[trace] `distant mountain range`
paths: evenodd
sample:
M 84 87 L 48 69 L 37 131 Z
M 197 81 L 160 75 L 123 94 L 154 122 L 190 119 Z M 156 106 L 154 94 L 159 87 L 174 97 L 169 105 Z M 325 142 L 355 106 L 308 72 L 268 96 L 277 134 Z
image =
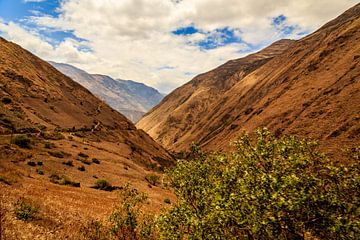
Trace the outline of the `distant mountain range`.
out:
M 108 104 L 113 108 L 123 114 L 134 123 L 138 121 L 143 115 L 162 100 L 164 96 L 157 90 L 142 83 L 129 80 L 114 79 L 106 75 L 94 74 L 90 74 L 85 71 L 68 64 L 58 63 L 52 61 L 48 62 L 58 70 L 83 86 Z

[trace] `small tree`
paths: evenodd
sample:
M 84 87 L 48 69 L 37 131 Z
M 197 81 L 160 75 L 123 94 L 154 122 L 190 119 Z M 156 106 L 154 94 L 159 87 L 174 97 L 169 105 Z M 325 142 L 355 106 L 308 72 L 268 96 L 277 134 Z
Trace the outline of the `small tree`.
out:
M 126 185 L 121 191 L 120 198 L 121 198 L 121 202 L 117 209 L 113 212 L 110 218 L 111 226 L 111 231 L 114 237 L 117 239 L 127 240 L 138 239 L 138 234 L 136 230 L 139 222 L 138 218 L 141 212 L 140 210 L 141 204 L 145 202 L 147 198 L 144 194 L 139 192 L 135 189 L 131 188 L 130 185 Z

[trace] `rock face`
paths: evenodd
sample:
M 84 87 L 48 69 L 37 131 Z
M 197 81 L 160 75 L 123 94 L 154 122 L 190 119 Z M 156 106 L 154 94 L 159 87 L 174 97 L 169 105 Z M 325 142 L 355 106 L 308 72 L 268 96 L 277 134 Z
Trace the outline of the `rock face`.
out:
M 209 72 L 199 75 L 189 82 L 171 93 L 157 106 L 140 120 L 137 125 L 165 147 L 175 151 L 185 150 L 192 141 L 198 142 L 204 148 L 208 150 L 221 150 L 229 147 L 229 142 L 237 137 L 243 130 L 251 131 L 259 127 L 265 126 L 279 135 L 294 135 L 319 139 L 328 152 L 335 152 L 347 145 L 360 144 L 360 3 L 334 20 L 328 23 L 312 34 L 298 41 L 282 40 L 255 54 L 239 59 L 230 61 L 223 65 Z
M 165 164 L 172 159 L 165 150 L 141 130 L 139 130 L 125 117 L 111 108 L 105 103 L 90 93 L 87 89 L 61 73 L 49 64 L 17 45 L 0 38 L 0 126 L 0 134 L 4 135 L 14 133 L 37 133 L 41 131 L 45 134 L 59 133 L 81 135 L 83 141 L 89 141 L 107 143 L 111 149 L 121 152 L 123 157 L 139 163 L 148 164 L 161 161 Z
M 143 115 L 163 99 L 163 95 L 155 89 L 144 84 L 129 80 L 114 79 L 108 76 L 96 74 L 90 74 L 71 65 L 52 62 L 48 62 L 61 72 L 82 85 L 99 98 L 103 100 L 113 108 L 123 114 L 134 123 L 138 121 Z

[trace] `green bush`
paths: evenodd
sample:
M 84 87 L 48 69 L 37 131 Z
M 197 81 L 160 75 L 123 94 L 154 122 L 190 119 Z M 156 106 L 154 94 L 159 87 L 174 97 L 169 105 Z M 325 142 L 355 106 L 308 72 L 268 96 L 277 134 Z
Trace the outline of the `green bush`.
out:
M 160 177 L 156 175 L 152 174 L 145 176 L 145 178 L 151 185 L 155 186 L 159 184 L 160 182 Z
M 111 226 L 110 230 L 115 239 L 139 239 L 139 233 L 138 229 L 139 221 L 139 217 L 141 213 L 140 208 L 141 204 L 145 202 L 147 198 L 144 194 L 132 188 L 127 184 L 121 191 L 120 198 L 121 196 L 121 202 L 115 211 L 111 214 L 110 219 Z
M 31 149 L 32 147 L 31 143 L 31 139 L 28 136 L 24 135 L 17 135 L 19 136 L 15 136 L 12 140 L 12 143 L 22 148 L 24 148 Z
M 265 129 L 257 130 L 256 138 L 252 139 L 246 134 L 234 143 L 236 151 L 230 154 L 217 154 L 211 155 L 199 154 L 199 149 L 195 149 L 198 157 L 190 161 L 183 160 L 178 162 L 177 166 L 168 172 L 170 186 L 172 186 L 177 196 L 177 202 L 171 209 L 160 216 L 157 224 L 163 239 L 304 239 L 304 235 L 310 236 L 315 239 L 357 239 L 360 234 L 360 190 L 360 165 L 358 160 L 352 165 L 347 167 L 333 164 L 322 154 L 316 150 L 317 143 L 309 140 L 301 140 L 291 137 L 279 139 Z M 354 159 L 359 155 L 353 153 Z
M 43 170 L 39 169 L 36 169 L 36 172 L 40 175 L 44 175 L 44 174 Z
M 165 198 L 164 201 L 164 203 L 169 204 L 171 204 L 171 200 L 169 198 Z
M 141 208 L 146 202 L 147 196 L 126 184 L 121 190 L 119 195 L 120 199 L 120 203 L 111 214 L 107 222 L 93 221 L 87 222 L 80 230 L 81 239 L 96 240 L 119 239 L 126 240 L 130 239 L 134 240 L 159 239 L 156 233 L 156 226 L 154 217 L 144 214 Z
M 33 203 L 33 201 L 23 198 L 20 198 L 14 205 L 14 212 L 17 219 L 21 220 L 26 221 L 34 219 L 39 210 L 39 206 Z

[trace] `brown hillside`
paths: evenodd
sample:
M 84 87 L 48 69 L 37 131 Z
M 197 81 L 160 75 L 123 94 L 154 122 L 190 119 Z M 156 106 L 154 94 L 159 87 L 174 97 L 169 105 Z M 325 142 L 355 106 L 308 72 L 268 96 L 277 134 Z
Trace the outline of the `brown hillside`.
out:
M 145 130 L 155 139 L 169 149 L 178 151 L 185 150 L 192 141 L 198 142 L 208 150 L 216 150 L 228 148 L 229 141 L 235 138 L 244 130 L 251 131 L 260 126 L 265 126 L 279 134 L 292 134 L 304 137 L 313 137 L 321 140 L 328 150 L 335 150 L 348 145 L 360 143 L 360 29 L 360 5 L 358 4 L 314 33 L 298 41 L 282 45 L 284 52 L 278 51 L 272 59 L 266 59 L 264 64 L 260 64 L 256 61 L 249 65 L 242 62 L 251 56 L 230 62 L 214 70 L 196 77 L 188 83 L 173 92 L 139 122 L 137 126 Z M 223 70 L 226 66 L 233 66 L 230 73 Z M 237 61 L 239 65 L 230 65 Z M 266 48 L 271 50 L 273 46 Z
M 83 87 L 62 74 L 50 65 L 17 45 L 0 38 L 0 211 L 2 228 L 0 232 L 5 239 L 79 239 L 77 235 L 81 225 L 92 219 L 107 219 L 118 199 L 118 191 L 106 192 L 91 188 L 97 179 L 105 179 L 117 187 L 128 183 L 150 196 L 148 211 L 159 211 L 164 205 L 164 198 L 174 199 L 172 193 L 160 186 L 150 186 L 145 177 L 149 175 L 161 175 L 162 168 L 171 165 L 173 161 L 167 152 L 142 130 L 137 130 L 135 126 L 123 116 L 98 99 Z M 14 217 L 14 203 L 22 196 L 40 204 L 40 215 L 34 222 L 24 222 Z M 56 184 L 50 181 L 53 174 L 63 179 L 79 182 L 80 188 Z M 14 142 L 22 137 L 30 140 L 29 146 Z

